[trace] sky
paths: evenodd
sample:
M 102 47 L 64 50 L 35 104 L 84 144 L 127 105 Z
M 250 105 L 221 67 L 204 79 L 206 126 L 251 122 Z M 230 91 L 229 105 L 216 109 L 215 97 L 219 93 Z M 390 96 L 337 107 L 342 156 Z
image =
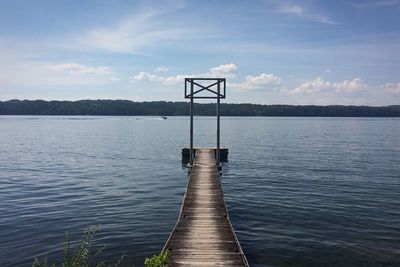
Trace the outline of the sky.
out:
M 400 104 L 400 0 L 306 0 L 292 1 L 288 0 L 170 1 L 96 0 L 89 1 L 81 0 L 0 0 L 0 100 L 19 99 L 69 100 L 90 99 L 126 99 L 136 101 L 184 101 L 184 77 L 218 77 L 227 79 L 227 97 L 223 102 L 230 103 L 284 104 L 305 105 L 366 105 L 379 106 Z

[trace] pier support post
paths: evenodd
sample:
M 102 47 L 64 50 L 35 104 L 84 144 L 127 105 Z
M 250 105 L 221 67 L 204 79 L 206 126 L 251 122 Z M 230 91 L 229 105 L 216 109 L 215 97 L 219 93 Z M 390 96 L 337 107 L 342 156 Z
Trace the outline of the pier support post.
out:
M 194 156 L 193 145 L 193 109 L 194 106 L 193 97 L 191 97 L 190 100 L 190 165 L 193 165 Z M 193 95 L 193 83 L 191 83 L 191 89 L 190 87 L 191 93 L 191 95 Z
M 217 118 L 217 141 L 216 158 L 216 164 L 219 165 L 220 163 L 220 83 L 218 83 L 217 86 L 217 104 L 216 108 Z

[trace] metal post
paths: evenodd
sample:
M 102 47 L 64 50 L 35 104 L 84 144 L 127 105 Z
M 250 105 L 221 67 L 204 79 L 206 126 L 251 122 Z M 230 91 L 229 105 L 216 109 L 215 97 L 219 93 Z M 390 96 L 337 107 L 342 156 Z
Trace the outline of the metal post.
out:
M 217 117 L 217 146 L 216 157 L 217 165 L 221 164 L 220 163 L 220 109 L 219 111 L 220 105 L 220 81 L 218 81 L 217 88 L 217 111 L 216 109 Z
M 193 82 L 191 82 L 191 86 L 190 91 L 191 89 L 190 107 L 190 164 L 193 165 L 194 158 L 193 147 L 193 111 Z

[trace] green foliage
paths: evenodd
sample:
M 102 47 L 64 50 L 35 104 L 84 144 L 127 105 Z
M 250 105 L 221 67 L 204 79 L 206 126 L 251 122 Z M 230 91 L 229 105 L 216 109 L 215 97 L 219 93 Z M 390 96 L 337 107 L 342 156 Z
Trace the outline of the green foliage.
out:
M 87 267 L 92 266 L 101 267 L 110 266 L 117 267 L 121 266 L 124 255 L 114 264 L 107 264 L 103 261 L 96 260 L 103 250 L 105 246 L 95 249 L 93 248 L 93 244 L 95 240 L 95 233 L 99 230 L 99 226 L 93 226 L 83 233 L 82 238 L 79 244 L 73 248 L 71 247 L 68 234 L 67 232 L 66 235 L 64 245 L 64 249 L 63 258 L 56 263 L 50 264 L 46 255 L 43 259 L 35 258 L 32 267 Z
M 145 266 L 148 267 L 163 267 L 168 265 L 170 260 L 171 255 L 169 250 L 164 250 L 166 251 L 161 251 L 159 255 L 154 255 L 150 258 L 146 258 L 144 262 Z
M 150 115 L 157 116 L 185 116 L 189 115 L 189 105 L 185 102 L 167 102 L 163 101 L 145 102 L 136 102 L 125 100 L 88 100 L 72 101 L 14 100 L 0 101 L 0 115 L 98 115 L 123 116 L 127 115 L 132 116 Z M 227 104 L 223 103 L 220 107 L 221 116 L 319 116 L 348 117 L 352 116 L 359 117 L 400 117 L 400 105 L 396 105 L 383 107 L 359 106 L 342 106 L 338 105 L 320 106 L 267 105 L 245 104 Z M 195 103 L 194 108 L 195 115 L 206 116 L 215 116 L 215 103 L 205 103 L 203 104 Z

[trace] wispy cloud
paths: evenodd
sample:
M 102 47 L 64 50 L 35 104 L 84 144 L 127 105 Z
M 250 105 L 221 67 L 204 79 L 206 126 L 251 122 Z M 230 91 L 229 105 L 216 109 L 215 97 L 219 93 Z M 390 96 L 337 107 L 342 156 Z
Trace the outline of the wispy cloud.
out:
M 184 31 L 180 29 L 166 29 L 158 27 L 149 22 L 155 16 L 151 15 L 145 15 L 138 17 L 131 17 L 115 27 L 101 28 L 93 29 L 81 36 L 77 38 L 77 45 L 82 48 L 96 49 L 113 52 L 126 53 L 137 53 L 145 46 L 167 41 L 173 39 L 179 38 L 184 35 Z
M 1 62 L 0 65 L 0 86 L 20 86 L 39 87 L 56 86 L 58 87 L 86 85 L 98 85 L 107 84 L 118 80 L 111 68 L 103 66 L 91 67 L 76 63 L 64 63 L 60 64 L 54 63 L 26 60 L 27 61 Z
M 164 18 L 185 6 L 178 1 L 177 4 L 164 5 L 166 3 L 159 3 L 156 5 L 148 5 L 140 9 L 113 25 L 101 26 L 92 28 L 84 32 L 78 33 L 72 36 L 68 36 L 69 42 L 64 42 L 62 37 L 55 42 L 65 49 L 92 51 L 99 51 L 117 53 L 144 54 L 151 48 L 158 47 L 161 43 L 165 45 L 181 40 L 185 40 L 195 36 L 194 33 L 200 36 L 202 29 L 195 29 L 187 25 L 183 25 L 173 20 L 169 21 Z
M 165 29 L 153 24 L 152 20 L 157 15 L 152 13 L 148 13 L 138 16 L 133 16 L 126 19 L 122 22 L 115 26 L 94 28 L 85 33 L 75 36 L 75 42 L 72 42 L 73 45 L 68 45 L 66 48 L 87 50 L 91 49 L 105 51 L 121 53 L 138 53 L 142 48 L 146 46 L 177 38 L 184 32 L 178 29 Z
M 202 38 L 207 32 L 205 27 L 200 28 L 189 23 L 185 24 L 180 21 L 181 18 L 176 16 L 176 12 L 185 8 L 185 1 L 170 1 L 138 1 L 133 4 L 135 8 L 114 20 L 103 22 L 100 18 L 87 25 L 80 25 L 73 30 L 66 32 L 52 32 L 37 39 L 18 37 L 10 38 L 9 43 L 13 43 L 21 48 L 44 54 L 70 52 L 91 53 L 128 54 L 143 55 L 148 56 L 161 47 L 165 48 L 169 45 L 174 46 L 180 41 Z M 8 36 L 0 35 L 0 42 Z M 69 23 L 74 26 L 74 21 Z M 44 29 L 42 33 L 47 33 Z
M 290 14 L 296 15 L 300 17 L 304 17 L 305 15 L 305 9 L 301 6 L 297 5 L 293 5 L 285 4 L 287 5 L 282 5 L 279 10 L 280 12 Z
M 277 11 L 284 14 L 293 15 L 302 19 L 316 22 L 326 24 L 338 24 L 320 11 L 317 11 L 306 6 L 298 3 L 295 4 L 290 2 L 288 2 L 279 5 Z
M 64 63 L 60 64 L 51 64 L 46 67 L 48 69 L 54 71 L 65 71 L 74 75 L 84 75 L 91 74 L 96 75 L 109 76 L 114 75 L 114 73 L 110 67 L 103 66 L 91 67 L 86 66 L 78 63 Z
M 366 8 L 385 7 L 389 7 L 400 6 L 400 0 L 373 0 L 375 1 L 370 1 L 354 2 L 350 4 L 358 8 Z

